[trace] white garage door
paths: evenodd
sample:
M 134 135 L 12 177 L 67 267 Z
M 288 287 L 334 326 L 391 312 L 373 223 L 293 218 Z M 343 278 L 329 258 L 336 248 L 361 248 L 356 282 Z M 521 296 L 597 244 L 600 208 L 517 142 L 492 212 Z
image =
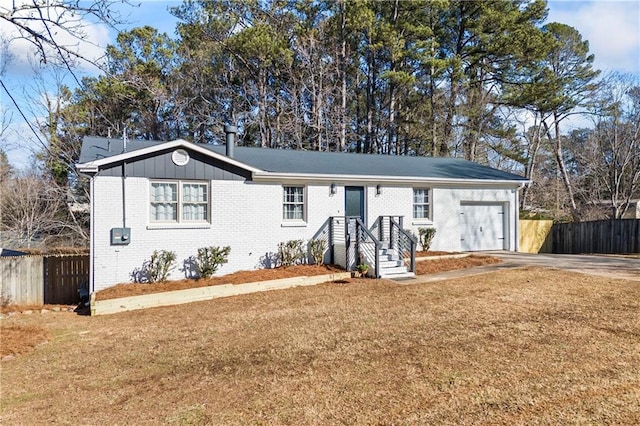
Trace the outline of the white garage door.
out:
M 460 216 L 461 234 L 461 250 L 466 251 L 499 250 L 505 249 L 504 243 L 505 229 L 505 219 L 504 204 L 461 204 Z

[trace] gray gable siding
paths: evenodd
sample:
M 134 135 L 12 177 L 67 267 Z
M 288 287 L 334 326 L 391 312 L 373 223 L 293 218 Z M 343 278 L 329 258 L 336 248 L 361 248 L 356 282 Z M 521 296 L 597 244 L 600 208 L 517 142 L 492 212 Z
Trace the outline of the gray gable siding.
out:
M 179 179 L 202 180 L 251 180 L 251 173 L 227 163 L 209 158 L 197 152 L 189 150 L 190 160 L 185 166 L 178 166 L 173 163 L 172 158 L 173 149 L 135 158 L 126 162 L 126 177 L 143 177 L 155 179 Z M 118 162 L 104 167 L 99 171 L 98 176 L 122 176 L 123 162 Z

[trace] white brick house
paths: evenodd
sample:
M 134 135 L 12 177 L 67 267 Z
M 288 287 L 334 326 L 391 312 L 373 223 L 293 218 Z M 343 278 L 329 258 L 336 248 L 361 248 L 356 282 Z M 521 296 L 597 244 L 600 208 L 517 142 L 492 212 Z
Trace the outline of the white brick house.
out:
M 327 227 L 329 218 L 333 218 L 332 227 L 345 233 L 345 217 L 359 216 L 364 227 L 374 229 L 380 216 L 391 217 L 405 229 L 417 235 L 419 227 L 435 227 L 437 231 L 431 249 L 444 251 L 517 250 L 518 188 L 527 181 L 521 177 L 460 159 L 411 157 L 317 152 L 236 147 L 227 152 L 224 146 L 200 145 L 181 140 L 169 142 L 132 141 L 88 137 L 84 140 L 78 170 L 91 176 L 91 291 L 97 291 L 116 284 L 131 281 L 133 272 L 156 250 L 170 250 L 176 252 L 178 265 L 170 278 L 184 278 L 183 263 L 201 247 L 231 246 L 230 260 L 219 269 L 219 274 L 264 267 L 277 251 L 278 243 L 294 239 L 310 240 Z M 352 266 L 344 257 L 345 242 L 333 241 L 332 262 Z

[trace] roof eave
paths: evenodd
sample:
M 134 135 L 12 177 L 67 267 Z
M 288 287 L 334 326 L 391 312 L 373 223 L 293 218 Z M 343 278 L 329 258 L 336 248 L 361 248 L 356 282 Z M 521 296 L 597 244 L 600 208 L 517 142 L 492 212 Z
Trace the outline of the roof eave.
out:
M 130 151 L 93 161 L 84 163 L 77 164 L 76 167 L 80 172 L 87 173 L 96 173 L 102 166 L 129 160 L 133 158 L 158 152 L 164 150 L 172 149 L 181 147 L 187 149 L 197 152 L 208 157 L 216 159 L 246 170 L 252 173 L 263 172 L 261 170 L 226 156 L 181 139 L 178 139 L 148 147 Z
M 444 178 L 412 176 L 360 175 L 332 174 L 309 174 L 293 173 L 271 172 L 254 172 L 252 175 L 253 181 L 259 182 L 288 181 L 298 181 L 302 180 L 312 182 L 350 182 L 373 183 L 405 184 L 420 183 L 462 184 L 501 184 L 514 186 L 520 186 L 528 182 L 524 180 L 486 179 Z
M 86 163 L 80 163 L 75 165 L 75 166 L 79 173 L 87 174 L 91 175 L 97 173 L 99 170 L 99 166 L 95 164 L 93 163 L 95 162 L 88 162 Z

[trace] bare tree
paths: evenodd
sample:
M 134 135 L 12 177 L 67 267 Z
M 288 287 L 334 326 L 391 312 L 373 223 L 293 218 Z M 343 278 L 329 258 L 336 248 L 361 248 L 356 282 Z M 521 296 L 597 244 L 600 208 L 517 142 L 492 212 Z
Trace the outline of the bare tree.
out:
M 1 225 L 5 239 L 12 241 L 14 246 L 31 248 L 36 244 L 45 243 L 47 238 L 58 235 L 61 230 L 61 221 L 58 214 L 64 201 L 59 195 L 56 187 L 43 180 L 41 176 L 32 172 L 10 180 L 3 187 L 1 206 L 3 212 Z
M 603 80 L 599 95 L 597 113 L 595 117 L 594 128 L 583 137 L 586 145 L 574 151 L 585 183 L 581 186 L 589 188 L 585 196 L 588 204 L 603 204 L 611 207 L 611 215 L 616 218 L 622 218 L 633 200 L 640 197 L 640 80 L 628 75 L 612 74 Z
M 129 4 L 127 0 L 91 0 L 87 1 L 67 0 L 32 0 L 28 1 L 7 1 L 0 3 L 0 24 L 3 28 L 1 49 L 8 54 L 11 43 L 17 40 L 26 40 L 34 49 L 37 57 L 43 66 L 53 65 L 60 66 L 66 69 L 79 86 L 81 82 L 75 73 L 81 63 L 90 64 L 101 69 L 100 59 L 89 57 L 79 48 L 83 44 L 93 45 L 92 51 L 102 51 L 103 47 L 95 45 L 88 36 L 87 27 L 99 23 L 114 28 L 123 23 L 121 16 L 114 6 L 121 3 Z M 27 124 L 38 141 L 43 144 L 40 134 L 31 123 L 23 109 L 10 89 L 2 79 L 0 85 L 20 115 Z M 11 55 L 3 55 L 0 71 L 4 71 L 8 63 L 12 61 Z
M 92 23 L 99 22 L 114 28 L 121 23 L 120 14 L 115 11 L 114 5 L 118 3 L 127 3 L 127 1 L 104 0 L 82 1 L 60 0 L 33 0 L 20 2 L 3 2 L 0 6 L 0 20 L 5 28 L 13 29 L 9 41 L 13 39 L 23 39 L 27 41 L 35 48 L 40 59 L 45 64 L 51 61 L 63 64 L 72 72 L 75 64 L 79 61 L 95 64 L 95 61 L 81 53 L 78 48 L 81 42 L 85 43 L 90 42 L 87 38 L 86 27 Z M 65 43 L 61 41 L 64 37 L 69 42 Z

